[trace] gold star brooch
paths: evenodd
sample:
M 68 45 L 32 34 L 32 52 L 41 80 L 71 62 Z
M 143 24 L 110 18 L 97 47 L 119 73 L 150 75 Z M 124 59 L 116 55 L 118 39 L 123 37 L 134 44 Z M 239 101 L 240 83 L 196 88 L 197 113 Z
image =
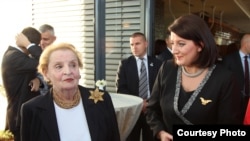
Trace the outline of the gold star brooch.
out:
M 103 96 L 104 92 L 100 92 L 98 88 L 97 87 L 94 91 L 90 91 L 91 95 L 90 94 L 89 99 L 93 99 L 95 104 L 96 103 L 99 101 L 104 101 Z

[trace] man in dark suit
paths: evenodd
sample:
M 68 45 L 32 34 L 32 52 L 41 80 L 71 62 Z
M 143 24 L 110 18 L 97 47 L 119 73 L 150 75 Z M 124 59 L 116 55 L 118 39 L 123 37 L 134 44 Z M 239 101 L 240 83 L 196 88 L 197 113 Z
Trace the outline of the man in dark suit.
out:
M 118 68 L 117 72 L 116 81 L 117 93 L 121 93 L 128 94 L 136 96 L 139 96 L 139 77 L 141 73 L 141 70 L 140 70 L 142 62 L 141 60 L 143 57 L 143 61 L 146 67 L 147 77 L 147 87 L 143 90 L 148 89 L 146 93 L 146 98 L 143 98 L 143 106 L 141 114 L 130 134 L 127 139 L 127 141 L 140 141 L 140 136 L 142 132 L 142 140 L 145 141 L 153 141 L 153 135 L 152 130 L 151 130 L 146 122 L 145 116 L 146 110 L 147 100 L 150 96 L 150 93 L 152 89 L 156 76 L 161 65 L 161 61 L 155 58 L 151 57 L 147 55 L 147 50 L 148 44 L 146 38 L 144 34 L 139 32 L 135 32 L 130 38 L 130 44 L 131 50 L 133 55 L 121 61 Z
M 38 95 L 39 95 L 39 89 L 35 89 L 33 90 L 30 82 L 33 80 L 32 86 L 36 81 L 39 85 L 40 82 L 36 75 L 37 75 L 37 67 L 42 50 L 38 45 L 41 39 L 41 35 L 37 29 L 31 27 L 23 28 L 22 34 L 17 35 L 20 36 L 27 36 L 22 38 L 27 38 L 32 43 L 34 43 L 27 47 L 25 46 L 17 46 L 19 45 L 9 46 L 4 54 L 1 67 L 2 71 L 2 75 L 3 85 L 5 89 L 8 103 L 7 107 L 6 120 L 6 125 L 5 129 L 11 131 L 14 135 L 16 141 L 20 141 L 20 112 L 21 104 L 30 99 Z
M 242 109 L 241 116 L 243 121 L 244 118 L 246 109 L 248 101 L 250 94 L 245 92 L 244 72 L 245 72 L 244 58 L 247 54 L 248 65 L 250 62 L 249 56 L 250 52 L 250 34 L 246 34 L 242 37 L 241 42 L 241 43 L 239 51 L 236 51 L 230 54 L 229 54 L 223 58 L 222 63 L 229 69 L 234 72 L 237 78 L 238 78 L 238 82 L 241 88 L 242 102 Z M 250 66 L 249 64 L 248 66 Z M 248 79 L 249 81 L 249 78 Z
M 40 46 L 43 51 L 47 46 L 53 44 L 56 39 L 54 28 L 54 27 L 48 24 L 44 24 L 39 27 L 39 32 L 41 33 L 41 37 Z M 40 91 L 41 94 L 44 95 L 48 92 L 51 86 L 44 80 L 43 76 L 38 73 L 37 77 L 38 76 L 42 83 L 43 84 L 39 87 Z M 31 45 L 32 44 L 27 38 L 23 38 L 19 36 L 17 36 L 16 39 L 16 43 L 20 45 L 21 46 L 26 46 L 26 47 Z
M 165 50 L 155 57 L 158 59 L 162 61 L 162 62 L 166 60 L 172 59 L 173 57 L 172 51 L 171 48 L 170 38 L 168 37 L 170 37 L 170 33 L 167 33 L 167 35 L 165 39 L 166 45 L 167 45 Z

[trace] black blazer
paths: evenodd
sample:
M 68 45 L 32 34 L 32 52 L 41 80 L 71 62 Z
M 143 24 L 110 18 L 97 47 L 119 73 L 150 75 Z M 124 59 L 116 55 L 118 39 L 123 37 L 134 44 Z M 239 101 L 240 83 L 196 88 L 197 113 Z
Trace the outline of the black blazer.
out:
M 32 79 L 36 78 L 37 71 L 37 67 L 39 60 L 40 55 L 42 52 L 41 48 L 38 46 L 33 46 L 28 49 L 29 53 L 33 56 L 31 57 L 30 57 L 26 54 L 25 54 L 16 48 L 11 46 L 9 46 L 5 53 L 4 52 L 2 63 L 1 70 L 2 68 L 2 75 L 3 85 L 5 89 L 7 97 L 8 104 L 7 108 L 6 129 L 10 129 L 10 131 L 14 132 L 15 135 L 16 131 L 19 135 L 19 129 L 20 127 L 19 120 L 21 104 L 30 99 L 40 94 L 38 93 L 40 92 L 31 92 L 31 88 L 29 84 Z
M 248 99 L 249 94 L 245 94 L 244 89 L 244 73 L 243 66 L 241 61 L 241 57 L 240 56 L 239 51 L 237 51 L 235 52 L 230 54 L 224 57 L 222 61 L 222 64 L 225 66 L 234 73 L 234 76 L 235 74 L 238 81 L 239 87 L 240 85 L 241 92 L 240 94 L 242 98 L 242 118 L 244 118 L 245 113 L 247 105 Z
M 35 98 L 23 104 L 21 111 L 21 141 L 60 141 L 59 133 L 53 100 L 52 93 L 49 91 L 46 95 L 42 95 Z M 91 139 L 93 141 L 120 141 L 119 131 L 115 112 L 111 98 L 108 92 L 105 92 L 103 96 L 104 101 L 99 101 L 95 104 L 93 100 L 89 98 L 90 94 L 89 90 L 93 90 L 94 89 L 89 89 L 79 86 L 80 91 L 83 105 L 90 133 Z
M 185 113 L 184 117 L 192 123 L 196 125 L 199 124 L 241 124 L 240 115 L 240 96 L 239 94 L 240 90 L 238 86 L 235 78 L 232 73 L 221 65 L 217 64 L 211 75 L 208 80 L 204 86 L 200 91 L 193 104 L 191 105 L 189 110 Z M 181 119 L 176 113 L 174 109 L 174 101 L 176 88 L 177 72 L 178 67 L 171 60 L 164 62 L 157 76 L 147 108 L 147 119 L 148 123 L 153 131 L 155 136 L 159 131 L 164 130 L 172 134 L 173 125 L 185 124 Z M 200 97 L 213 101 L 208 104 L 204 106 L 201 102 Z
M 131 56 L 127 58 L 122 60 L 119 65 L 117 72 L 116 79 L 116 83 L 117 93 L 123 93 L 132 95 L 139 96 L 139 79 L 138 75 L 136 59 L 134 56 Z M 148 73 L 149 79 L 149 84 L 150 92 L 151 92 L 153 85 L 159 69 L 162 63 L 161 61 L 153 57 L 148 56 L 148 69 L 149 75 Z

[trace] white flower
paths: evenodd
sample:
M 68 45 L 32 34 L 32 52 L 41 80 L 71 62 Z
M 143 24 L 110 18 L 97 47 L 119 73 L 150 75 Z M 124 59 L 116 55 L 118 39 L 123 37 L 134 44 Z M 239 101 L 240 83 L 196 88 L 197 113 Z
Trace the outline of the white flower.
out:
M 100 88 L 101 87 L 102 88 L 106 86 L 107 82 L 103 79 L 102 80 L 98 80 L 96 83 L 96 86 Z

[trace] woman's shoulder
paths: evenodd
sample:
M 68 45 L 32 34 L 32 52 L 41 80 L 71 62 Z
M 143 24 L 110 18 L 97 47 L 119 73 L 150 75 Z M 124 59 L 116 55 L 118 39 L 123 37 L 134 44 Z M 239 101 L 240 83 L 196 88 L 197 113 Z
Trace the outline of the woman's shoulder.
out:
M 171 60 L 167 60 L 163 62 L 161 66 L 161 70 L 167 70 L 168 72 L 172 70 L 176 70 L 178 67 L 177 63 L 176 65 L 173 59 L 169 59 Z
M 33 108 L 39 106 L 41 106 L 45 104 L 46 105 L 48 101 L 49 98 L 50 100 L 50 96 L 52 100 L 52 98 L 51 94 L 48 93 L 44 95 L 40 95 L 33 98 L 23 103 L 24 106 L 28 107 L 32 107 Z
M 219 72 L 228 74 L 232 73 L 230 70 L 221 63 L 216 63 L 218 64 L 214 64 L 216 65 L 216 69 L 214 70 L 217 70 Z
M 233 72 L 226 67 L 222 64 L 218 63 L 217 65 L 216 63 L 216 67 L 214 71 L 214 76 L 217 78 L 226 78 L 226 80 L 228 80 L 232 77 L 235 77 Z

